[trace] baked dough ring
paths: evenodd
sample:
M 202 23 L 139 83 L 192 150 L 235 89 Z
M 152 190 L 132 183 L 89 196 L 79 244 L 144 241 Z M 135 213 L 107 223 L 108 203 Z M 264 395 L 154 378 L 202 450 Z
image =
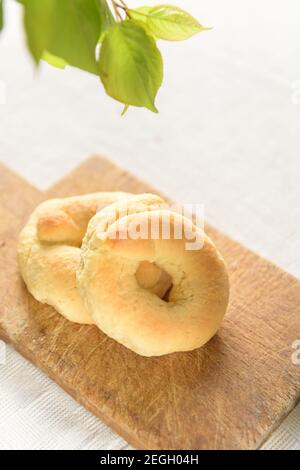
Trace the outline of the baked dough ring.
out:
M 142 212 L 156 210 L 160 208 L 166 207 L 165 201 L 160 197 L 151 193 L 143 193 L 145 194 L 132 195 L 122 200 L 107 206 L 96 214 L 90 221 L 82 245 L 82 250 L 87 250 L 96 231 L 101 236 L 107 230 L 108 225 L 116 221 L 125 216 Z M 145 261 L 140 263 L 136 273 L 137 280 L 140 286 L 161 298 L 165 296 L 169 290 L 172 284 L 172 279 L 165 271 L 159 268 L 156 264 Z
M 111 224 L 107 216 L 109 208 L 99 212 L 91 219 L 82 248 L 82 260 L 77 275 L 79 288 L 91 315 L 98 327 L 108 335 L 135 352 L 144 356 L 158 356 L 178 351 L 192 350 L 205 344 L 216 332 L 226 311 L 229 295 L 229 284 L 227 272 L 223 259 L 210 239 L 190 220 L 177 213 L 164 209 L 145 211 L 140 205 L 140 210 L 120 218 Z M 167 302 L 142 287 L 137 280 L 136 273 L 141 262 L 153 263 L 171 276 L 172 285 Z M 164 217 L 169 217 L 171 229 L 171 239 L 163 239 L 160 234 L 159 239 L 131 239 L 129 227 L 146 224 L 154 217 L 162 224 Z M 175 239 L 174 229 L 184 222 L 189 231 L 204 241 L 202 249 L 195 251 L 186 250 L 186 242 L 192 241 L 183 235 L 182 239 Z M 134 204 L 134 197 L 129 200 Z
M 18 258 L 21 273 L 29 291 L 38 301 L 51 305 L 68 320 L 79 323 L 88 324 L 93 323 L 88 311 L 81 298 L 77 288 L 76 279 L 76 271 L 80 261 L 81 243 L 89 222 L 96 212 L 114 203 L 117 207 L 121 201 L 125 201 L 133 195 L 129 193 L 117 192 L 100 192 L 85 195 L 59 199 L 48 200 L 39 205 L 32 214 L 28 222 L 20 234 L 18 248 Z M 140 281 L 145 287 L 163 298 L 170 286 L 170 279 L 158 268 L 152 265 L 144 265 L 140 272 Z M 159 207 L 163 202 L 161 198 L 153 196 L 154 201 L 152 207 Z
M 110 204 L 132 196 L 128 193 L 116 192 L 101 192 L 60 199 L 48 200 L 39 205 L 34 211 L 20 234 L 18 248 L 18 258 L 21 274 L 29 291 L 38 301 L 51 305 L 66 318 L 74 322 L 88 324 L 93 322 L 79 294 L 76 283 L 76 270 L 80 261 L 80 246 L 89 221 L 97 210 L 101 209 Z

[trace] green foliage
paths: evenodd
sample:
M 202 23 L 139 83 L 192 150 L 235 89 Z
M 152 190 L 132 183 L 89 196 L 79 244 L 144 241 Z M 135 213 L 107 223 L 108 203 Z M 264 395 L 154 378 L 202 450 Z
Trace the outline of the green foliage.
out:
M 167 5 L 160 5 L 153 7 L 146 7 L 134 10 L 130 10 L 130 14 L 136 19 L 141 20 L 147 25 L 147 28 L 151 34 L 157 38 L 172 41 L 179 41 L 187 39 L 196 34 L 206 29 L 209 29 L 203 26 L 194 18 L 188 13 L 178 7 Z
M 28 1 L 24 0 L 23 2 L 25 9 L 24 20 L 24 24 L 26 32 L 28 46 L 33 57 L 36 63 L 39 62 L 48 45 L 48 38 L 51 33 L 51 22 L 52 6 L 53 0 L 44 0 L 43 3 L 38 0 L 32 0 Z
M 63 69 L 65 68 L 67 64 L 65 60 L 61 58 L 56 56 L 45 50 L 43 53 L 42 58 L 45 61 L 49 64 L 57 68 Z
M 130 20 L 126 20 L 118 23 L 108 31 L 103 42 L 101 50 L 99 64 L 100 76 L 103 84 L 108 95 L 125 104 L 141 107 L 145 107 L 154 112 L 157 112 L 154 102 L 158 90 L 161 85 L 163 77 L 163 65 L 162 58 L 153 38 L 146 33 L 144 29 Z
M 24 20 L 28 43 L 31 52 L 37 64 L 42 57 L 45 51 L 64 60 L 68 64 L 89 72 L 97 74 L 97 67 L 95 51 L 100 35 L 101 28 L 99 10 L 96 0 L 23 0 L 25 8 L 25 15 Z
M 201 24 L 188 13 L 177 7 L 169 5 L 144 6 L 130 10 L 123 0 L 17 0 L 24 7 L 24 23 L 28 47 L 36 64 L 43 60 L 56 67 L 62 69 L 69 65 L 100 76 L 107 94 L 125 105 L 124 112 L 131 106 L 144 107 L 156 113 L 155 99 L 163 79 L 163 64 L 161 55 L 156 44 L 156 39 L 175 41 L 186 39 L 205 29 Z M 0 0 L 0 31 L 2 27 L 2 0 Z
M 104 35 L 109 28 L 114 25 L 115 21 L 114 17 L 110 9 L 106 0 L 97 0 L 97 5 L 99 10 L 100 22 L 101 27 L 100 28 L 101 33 L 100 37 Z
M 129 12 L 130 17 L 135 20 L 145 23 L 147 23 L 147 18 L 151 9 L 152 8 L 147 6 L 143 6 L 134 9 L 130 9 Z

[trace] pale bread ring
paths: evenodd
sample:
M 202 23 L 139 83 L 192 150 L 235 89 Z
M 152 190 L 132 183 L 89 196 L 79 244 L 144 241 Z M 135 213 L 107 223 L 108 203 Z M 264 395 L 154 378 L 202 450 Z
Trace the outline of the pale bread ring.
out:
M 76 270 L 80 261 L 80 246 L 89 221 L 98 209 L 102 209 L 106 206 L 130 196 L 130 193 L 114 192 L 101 192 L 59 199 L 48 200 L 39 205 L 34 211 L 20 234 L 18 246 L 18 258 L 21 274 L 29 291 L 38 301 L 51 305 L 68 320 L 79 323 L 89 324 L 93 322 L 78 292 L 76 281 Z
M 165 210 L 143 210 L 140 204 L 141 209 L 132 214 L 121 217 L 115 222 L 105 222 L 109 207 L 97 213 L 91 221 L 84 240 L 82 252 L 82 260 L 77 275 L 80 292 L 96 325 L 109 336 L 140 355 L 147 356 L 158 356 L 178 351 L 192 350 L 205 344 L 216 332 L 226 311 L 229 295 L 229 283 L 226 267 L 223 259 L 210 239 L 188 219 L 179 214 Z M 161 224 L 164 216 L 169 217 L 172 229 L 184 220 L 191 231 L 203 239 L 203 248 L 196 251 L 186 251 L 186 238 L 179 239 L 130 239 L 128 226 L 149 221 L 154 214 Z M 173 283 L 167 302 L 140 286 L 135 275 L 140 264 L 145 261 L 153 263 L 171 275 Z
M 107 206 L 96 214 L 90 221 L 82 245 L 82 250 L 85 251 L 90 244 L 96 230 L 98 234 L 101 231 L 106 232 L 108 225 L 125 216 L 142 212 L 155 210 L 162 208 L 166 205 L 165 201 L 160 197 L 151 193 L 143 193 L 145 194 L 134 195 Z M 169 275 L 153 263 L 143 262 L 139 267 L 136 274 L 136 278 L 141 286 L 161 298 L 163 298 L 172 285 L 172 281 Z

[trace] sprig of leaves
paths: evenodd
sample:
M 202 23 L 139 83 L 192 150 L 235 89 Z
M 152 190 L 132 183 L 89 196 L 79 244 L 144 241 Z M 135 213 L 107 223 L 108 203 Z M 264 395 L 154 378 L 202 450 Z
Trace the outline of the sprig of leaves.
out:
M 134 9 L 129 9 L 123 0 L 18 0 L 24 7 L 24 23 L 28 46 L 36 64 L 43 60 L 56 67 L 64 69 L 67 64 L 99 76 L 108 95 L 124 104 L 126 111 L 129 106 L 144 107 L 156 113 L 155 99 L 163 79 L 163 60 L 156 43 L 158 39 L 173 41 L 185 40 L 198 33 L 207 29 L 188 13 L 177 7 L 169 5 L 145 6 Z M 0 0 L 0 30 L 2 21 L 2 0 Z

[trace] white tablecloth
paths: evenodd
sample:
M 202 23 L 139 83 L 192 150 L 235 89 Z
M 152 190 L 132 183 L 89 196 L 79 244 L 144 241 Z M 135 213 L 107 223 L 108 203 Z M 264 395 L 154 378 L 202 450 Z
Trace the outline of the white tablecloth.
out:
M 159 116 L 143 110 L 130 109 L 125 118 L 120 117 L 121 106 L 106 97 L 96 78 L 74 70 L 60 71 L 45 65 L 37 74 L 24 47 L 20 22 L 20 7 L 12 0 L 7 0 L 7 28 L 0 40 L 0 159 L 43 190 L 91 152 L 103 153 L 177 200 L 184 202 L 205 204 L 206 216 L 211 223 L 298 277 L 300 273 L 300 166 L 299 162 L 300 134 L 300 55 L 299 27 L 300 7 L 298 0 L 243 0 L 171 1 L 193 12 L 204 24 L 215 26 L 213 31 L 204 33 L 184 43 L 161 43 L 165 60 L 165 82 L 158 99 Z M 5 364 L 0 365 L 0 448 L 62 448 L 77 449 L 126 448 L 126 443 L 81 407 L 43 374 L 7 346 Z M 265 448 L 300 448 L 300 410 L 299 406 L 265 444 Z M 135 0 L 128 0 L 129 5 L 142 4 Z M 148 4 L 161 3 L 149 0 Z

